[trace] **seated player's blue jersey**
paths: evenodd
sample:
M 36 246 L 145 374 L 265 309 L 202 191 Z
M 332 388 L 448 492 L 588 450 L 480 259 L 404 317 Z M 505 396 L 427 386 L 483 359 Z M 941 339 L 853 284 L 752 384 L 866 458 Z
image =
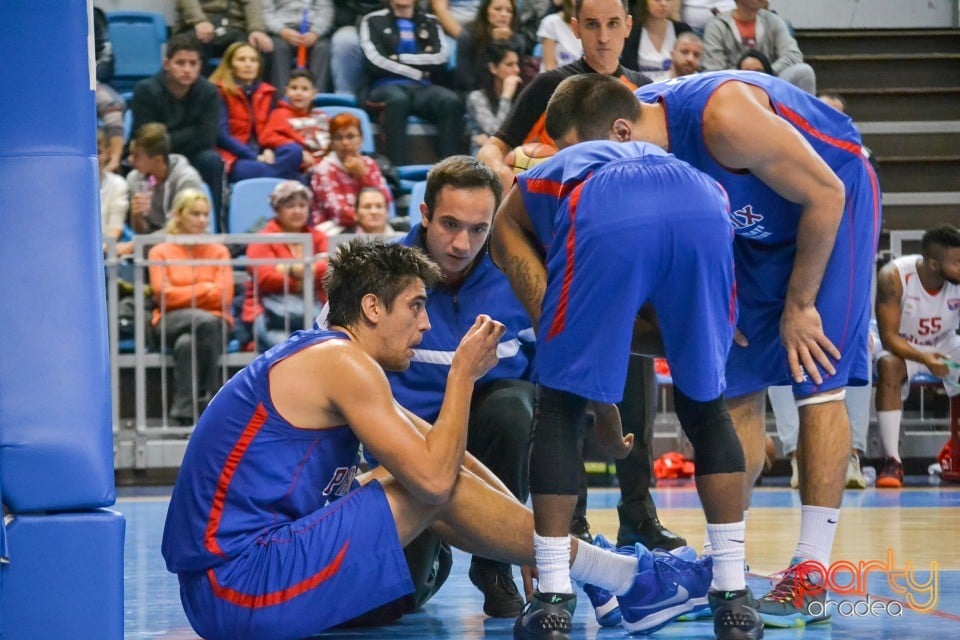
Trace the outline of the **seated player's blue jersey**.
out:
M 859 166 L 863 161 L 860 135 L 848 117 L 809 94 L 773 76 L 748 71 L 720 71 L 688 75 L 673 80 L 646 85 L 636 90 L 635 95 L 645 103 L 661 102 L 665 107 L 670 152 L 720 181 L 726 190 L 731 204 L 731 219 L 738 235 L 767 245 L 791 244 L 795 241 L 801 206 L 785 199 L 749 172 L 736 171 L 719 164 L 707 150 L 703 135 L 702 116 L 708 102 L 718 87 L 730 81 L 739 81 L 758 87 L 767 93 L 773 110 L 796 129 L 841 179 L 858 174 L 851 166 Z M 863 219 L 856 221 L 858 229 L 877 224 L 876 220 Z M 849 195 L 851 185 L 845 184 Z
M 332 339 L 349 339 L 344 333 L 327 331 L 301 331 L 285 342 L 267 351 L 230 379 L 204 411 L 190 439 L 172 495 L 162 541 L 162 553 L 170 572 L 199 571 L 225 563 L 257 541 L 271 539 L 273 531 L 316 511 L 352 490 L 359 459 L 359 442 L 349 425 L 320 430 L 298 429 L 283 419 L 272 405 L 267 374 L 274 364 L 308 347 Z
M 555 228 L 555 217 L 563 200 L 596 170 L 617 159 L 647 156 L 665 156 L 669 155 L 657 146 L 642 142 L 587 141 L 565 148 L 544 162 L 517 176 L 517 183 L 530 220 L 541 248 L 546 256 L 553 239 Z

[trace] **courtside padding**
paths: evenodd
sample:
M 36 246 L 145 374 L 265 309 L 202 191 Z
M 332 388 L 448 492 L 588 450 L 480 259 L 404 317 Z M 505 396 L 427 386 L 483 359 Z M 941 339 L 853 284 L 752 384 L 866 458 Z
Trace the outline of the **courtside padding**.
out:
M 0 310 L 0 483 L 8 524 L 6 534 L 8 563 L 0 564 L 0 638 L 32 640 L 66 638 L 121 639 L 122 635 L 123 542 L 124 522 L 121 514 L 101 509 L 115 502 L 104 281 L 101 251 L 98 174 L 96 154 L 91 10 L 86 0 L 36 0 L 1 3 L 0 90 L 6 93 L 0 127 L 0 290 L 3 300 Z

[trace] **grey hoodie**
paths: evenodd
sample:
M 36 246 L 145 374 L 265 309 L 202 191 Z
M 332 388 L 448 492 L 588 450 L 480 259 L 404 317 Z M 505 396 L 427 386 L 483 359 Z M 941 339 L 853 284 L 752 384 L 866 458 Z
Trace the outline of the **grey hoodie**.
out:
M 151 210 L 146 219 L 150 232 L 164 228 L 170 215 L 175 197 L 180 191 L 189 188 L 205 191 L 205 186 L 199 174 L 184 156 L 177 154 L 169 154 L 169 173 L 167 179 L 162 183 L 156 183 L 152 188 L 153 194 Z M 126 176 L 131 198 L 137 194 L 151 189 L 148 177 L 143 175 L 138 170 L 133 170 Z

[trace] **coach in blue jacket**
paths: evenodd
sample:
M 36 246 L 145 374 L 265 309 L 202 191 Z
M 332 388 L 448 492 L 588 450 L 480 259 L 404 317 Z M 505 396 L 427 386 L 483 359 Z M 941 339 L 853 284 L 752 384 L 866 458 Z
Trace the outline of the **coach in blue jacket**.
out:
M 529 493 L 528 470 L 529 443 L 536 391 L 529 379 L 530 353 L 534 338 L 529 316 L 516 298 L 505 276 L 495 267 L 487 255 L 486 246 L 494 215 L 502 196 L 502 182 L 492 170 L 470 156 L 451 156 L 433 167 L 428 176 L 421 225 L 416 225 L 402 242 L 422 249 L 441 267 L 443 282 L 428 293 L 427 310 L 431 327 L 414 353 L 410 367 L 405 372 L 387 374 L 398 403 L 429 422 L 435 420 L 440 410 L 450 364 L 459 341 L 479 314 L 487 314 L 507 327 L 498 348 L 499 363 L 478 381 L 472 400 L 467 450 L 487 466 L 519 500 L 525 502 Z M 494 617 L 517 617 L 523 604 L 509 565 L 474 556 L 468 577 L 485 594 L 484 613 Z

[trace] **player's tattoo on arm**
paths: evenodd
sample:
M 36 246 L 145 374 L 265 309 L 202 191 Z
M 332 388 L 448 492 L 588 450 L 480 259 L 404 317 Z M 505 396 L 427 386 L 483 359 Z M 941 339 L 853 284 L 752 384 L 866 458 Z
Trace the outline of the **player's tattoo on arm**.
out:
M 518 256 L 510 256 L 508 267 L 508 277 L 514 289 L 515 293 L 535 323 L 539 320 L 541 303 L 545 292 L 545 284 L 544 279 L 534 272 L 527 261 Z

